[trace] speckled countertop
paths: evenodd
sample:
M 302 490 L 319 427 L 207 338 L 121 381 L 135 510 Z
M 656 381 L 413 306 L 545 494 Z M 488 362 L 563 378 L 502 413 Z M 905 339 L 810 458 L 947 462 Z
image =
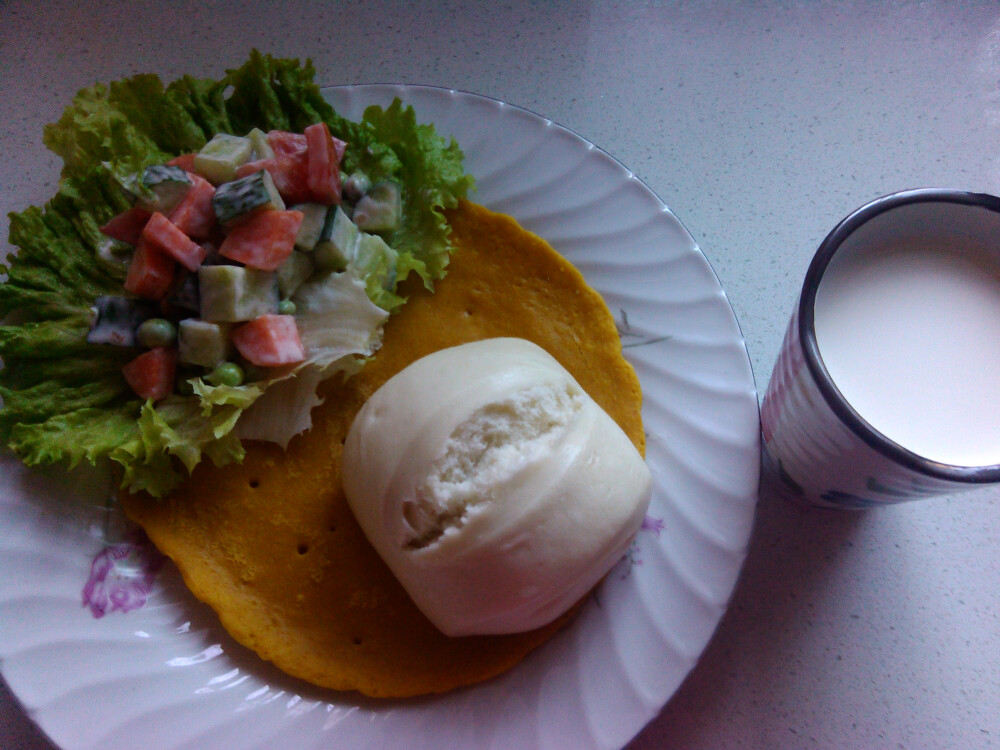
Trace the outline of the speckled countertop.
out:
M 212 77 L 242 61 L 251 45 L 280 56 L 312 57 L 321 83 L 398 82 L 431 84 L 477 92 L 531 109 L 577 132 L 618 158 L 654 190 L 687 226 L 718 273 L 743 328 L 760 392 L 764 391 L 805 268 L 822 238 L 844 214 L 876 196 L 906 187 L 933 186 L 1000 192 L 1000 10 L 994 3 L 856 2 L 714 2 L 306 3 L 29 2 L 9 0 L 0 4 L 0 96 L 6 119 L 0 135 L 0 203 L 5 214 L 48 199 L 55 186 L 59 165 L 40 145 L 41 132 L 81 86 L 149 71 L 169 80 L 185 73 Z M 853 515 L 792 506 L 764 492 L 746 565 L 729 611 L 698 665 L 667 707 L 634 740 L 629 748 L 986 748 L 1000 745 L 1000 492 L 990 490 Z M 30 750 L 49 747 L 6 690 L 0 696 L 0 746 Z

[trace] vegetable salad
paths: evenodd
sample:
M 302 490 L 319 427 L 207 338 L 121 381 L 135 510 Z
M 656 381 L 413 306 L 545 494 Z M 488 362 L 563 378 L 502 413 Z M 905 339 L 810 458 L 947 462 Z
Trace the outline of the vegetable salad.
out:
M 110 459 L 122 468 L 122 487 L 162 497 L 206 456 L 218 465 L 243 460 L 242 438 L 282 442 L 308 427 L 317 384 L 336 373 L 354 371 L 377 349 L 385 317 L 405 302 L 396 287 L 413 272 L 430 288 L 445 273 L 450 245 L 443 209 L 456 205 L 472 186 L 456 142 L 442 139 L 396 99 L 389 108 L 369 107 L 360 122 L 347 121 L 330 108 L 315 83 L 313 66 L 253 53 L 247 63 L 217 81 L 183 78 L 165 87 L 156 76 L 145 75 L 81 90 L 58 122 L 45 128 L 44 142 L 65 161 L 58 192 L 47 204 L 10 216 L 10 242 L 19 250 L 6 261 L 6 280 L 0 287 L 0 357 L 1 437 L 28 465 Z

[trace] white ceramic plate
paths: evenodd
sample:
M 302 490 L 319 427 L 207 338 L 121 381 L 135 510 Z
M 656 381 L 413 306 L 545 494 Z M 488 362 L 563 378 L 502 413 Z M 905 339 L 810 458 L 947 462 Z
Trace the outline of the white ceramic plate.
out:
M 621 748 L 658 713 L 696 662 L 725 610 L 743 561 L 755 514 L 759 454 L 757 397 L 744 341 L 719 281 L 687 231 L 658 198 L 621 164 L 582 138 L 528 111 L 477 95 L 418 86 L 353 86 L 325 89 L 328 99 L 345 115 L 356 120 L 370 103 L 386 105 L 398 95 L 443 134 L 456 136 L 478 183 L 477 202 L 512 215 L 570 259 L 607 301 L 643 385 L 648 462 L 656 480 L 649 525 L 570 627 L 500 679 L 439 697 L 383 703 L 321 690 L 284 675 L 229 639 L 210 610 L 191 598 L 170 565 L 163 568 L 143 608 L 96 618 L 80 602 L 94 557 L 116 533 L 117 516 L 102 509 L 107 483 L 97 472 L 29 472 L 5 455 L 0 476 L 0 651 L 5 679 L 43 730 L 63 748 L 332 748 Z

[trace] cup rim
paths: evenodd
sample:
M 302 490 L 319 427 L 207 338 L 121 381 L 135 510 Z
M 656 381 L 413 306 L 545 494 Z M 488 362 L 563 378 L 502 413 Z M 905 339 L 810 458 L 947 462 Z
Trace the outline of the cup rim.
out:
M 896 192 L 878 198 L 855 210 L 834 227 L 820 245 L 806 273 L 798 306 L 798 331 L 806 364 L 823 397 L 836 416 L 869 446 L 891 460 L 923 475 L 954 482 L 974 484 L 1000 483 L 1000 464 L 977 466 L 959 466 L 929 459 L 907 449 L 885 436 L 868 423 L 849 403 L 834 383 L 821 357 L 815 331 L 815 305 L 818 289 L 827 268 L 842 244 L 853 232 L 878 215 L 902 206 L 921 203 L 950 203 L 984 208 L 1000 215 L 1000 198 L 989 194 L 938 188 L 920 188 Z

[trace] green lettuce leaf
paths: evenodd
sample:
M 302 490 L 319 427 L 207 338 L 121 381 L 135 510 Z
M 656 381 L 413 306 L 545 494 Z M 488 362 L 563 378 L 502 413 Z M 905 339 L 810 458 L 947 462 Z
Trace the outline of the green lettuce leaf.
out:
M 8 444 L 27 465 L 49 464 L 66 461 L 71 468 L 84 461 L 96 466 L 98 461 L 132 440 L 137 432 L 136 415 L 139 409 L 139 404 L 133 401 L 124 403 L 114 408 L 86 408 L 53 416 L 43 422 L 15 424 L 11 430 Z
M 458 144 L 441 140 L 430 126 L 417 124 L 415 113 L 396 101 L 388 109 L 368 108 L 361 123 L 348 122 L 331 108 L 314 82 L 315 70 L 309 61 L 279 59 L 253 51 L 246 63 L 218 80 L 200 80 L 186 76 L 165 86 L 158 77 L 146 74 L 81 90 L 57 122 L 44 128 L 43 143 L 64 160 L 58 192 L 46 205 L 10 215 L 10 243 L 19 249 L 0 268 L 6 279 L 0 286 L 0 357 L 5 365 L 0 372 L 0 438 L 28 465 L 109 459 L 123 466 L 123 487 L 160 496 L 172 490 L 206 456 L 218 465 L 243 459 L 243 450 L 236 427 L 245 413 L 255 414 L 256 436 L 286 442 L 291 426 L 307 425 L 317 382 L 335 372 L 352 371 L 377 347 L 385 310 L 359 304 L 355 288 L 346 323 L 337 334 L 317 310 L 313 318 L 301 318 L 311 358 L 306 367 L 239 387 L 211 386 L 196 378 L 191 396 L 172 396 L 156 404 L 138 402 L 121 376 L 121 366 L 139 351 L 86 343 L 95 298 L 102 295 L 123 296 L 123 267 L 109 259 L 109 244 L 99 227 L 131 205 L 120 187 L 122 177 L 183 153 L 195 152 L 217 132 L 244 134 L 253 128 L 297 131 L 324 120 L 334 135 L 348 142 L 343 171 L 363 169 L 374 179 L 392 179 L 402 185 L 404 224 L 387 240 L 398 254 L 393 284 L 371 288 L 371 297 L 391 310 L 404 302 L 394 289 L 413 271 L 429 286 L 444 274 L 450 247 L 443 209 L 456 205 L 472 186 L 472 179 L 463 172 Z M 333 295 L 341 305 L 347 297 Z
M 443 276 L 450 252 L 447 223 L 441 210 L 456 206 L 459 198 L 473 187 L 473 178 L 463 172 L 461 149 L 453 138 L 447 143 L 437 135 L 432 126 L 417 124 L 415 110 L 403 106 L 397 98 L 387 109 L 368 107 L 364 114 L 363 123 L 375 142 L 388 145 L 399 159 L 399 166 L 389 174 L 380 174 L 375 167 L 370 168 L 373 179 L 394 178 L 403 186 L 404 221 L 402 225 L 387 241 L 399 254 L 397 284 L 405 279 L 409 270 L 417 271 L 427 288 L 432 289 L 434 280 Z
M 217 465 L 241 461 L 246 453 L 233 431 L 242 409 L 232 405 L 221 405 L 210 409 L 206 415 L 198 399 L 170 396 L 155 405 L 150 401 L 142 406 L 138 421 L 138 429 L 131 439 L 121 444 L 110 453 L 110 458 L 124 466 L 124 483 L 133 491 L 141 489 L 159 498 L 176 487 L 183 479 L 170 457 L 176 457 L 190 473 L 205 454 Z
M 203 415 L 207 417 L 215 406 L 229 406 L 244 410 L 251 406 L 264 392 L 265 384 L 252 383 L 244 386 L 210 385 L 201 378 L 191 379 L 192 390 L 198 398 Z
M 385 310 L 374 305 L 365 294 L 365 284 L 346 273 L 329 273 L 316 276 L 302 285 L 293 297 L 296 308 L 296 321 L 300 337 L 307 352 L 307 359 L 303 365 L 312 365 L 324 369 L 337 362 L 347 355 L 371 352 L 378 346 L 381 328 L 388 315 Z M 336 320 L 338 325 L 330 325 L 330 320 Z

